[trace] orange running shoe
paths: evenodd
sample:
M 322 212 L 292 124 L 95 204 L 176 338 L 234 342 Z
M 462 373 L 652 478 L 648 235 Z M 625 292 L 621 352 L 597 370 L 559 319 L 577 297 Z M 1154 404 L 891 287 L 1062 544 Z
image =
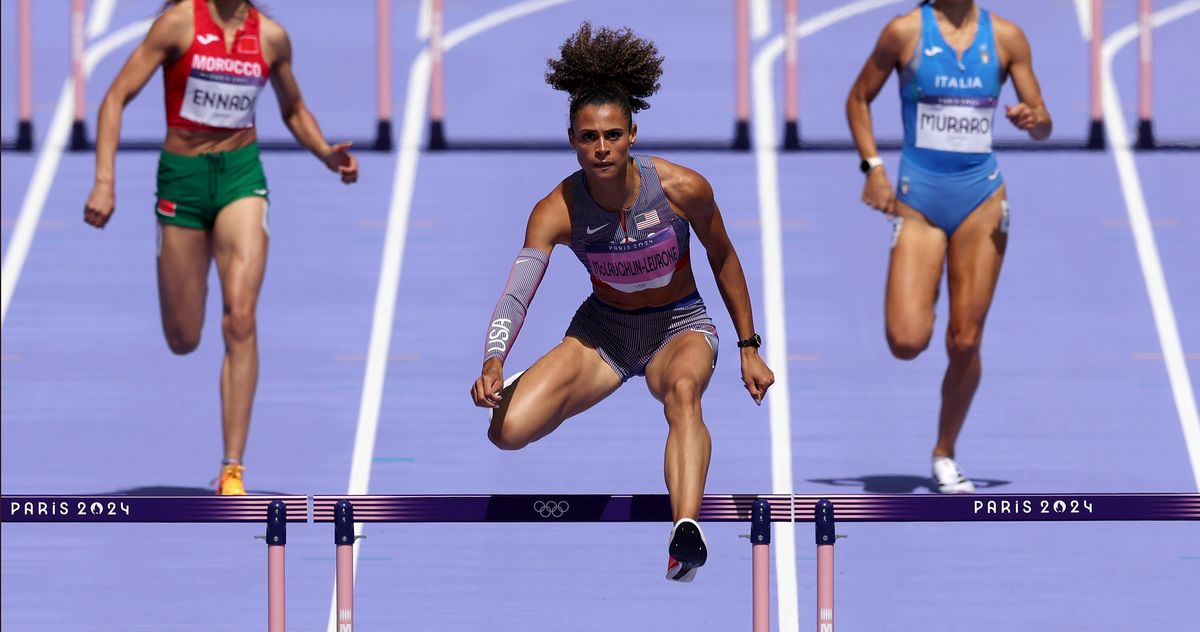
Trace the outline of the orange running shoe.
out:
M 227 464 L 223 466 L 216 484 L 216 495 L 246 495 L 243 479 L 244 466 L 237 464 Z

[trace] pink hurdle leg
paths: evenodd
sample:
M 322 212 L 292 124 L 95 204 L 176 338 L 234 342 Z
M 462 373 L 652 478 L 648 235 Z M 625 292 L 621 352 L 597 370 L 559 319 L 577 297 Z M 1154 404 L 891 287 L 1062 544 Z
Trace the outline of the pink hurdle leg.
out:
M 284 546 L 273 545 L 268 547 L 268 632 L 284 632 L 286 628 L 285 623 L 285 570 L 284 561 L 285 557 Z
M 337 591 L 337 613 L 338 632 L 353 632 L 353 592 L 354 584 L 353 561 L 353 547 L 349 545 L 338 545 L 336 554 L 337 577 L 336 581 Z
M 356 539 L 354 532 L 353 507 L 349 501 L 341 500 L 335 507 L 336 580 L 337 624 L 337 632 L 353 632 L 353 590 L 354 586 L 353 545 Z
M 268 505 L 267 530 L 264 538 L 268 546 L 268 632 L 285 632 L 285 561 L 286 527 L 287 516 L 285 503 L 276 499 Z
M 834 544 L 837 539 L 834 520 L 834 508 L 830 500 L 822 499 L 815 506 L 814 518 L 816 533 L 817 556 L 817 632 L 834 632 Z
M 763 498 L 754 501 L 752 511 L 751 538 L 752 546 L 752 608 L 753 632 L 770 632 L 770 572 L 771 510 L 769 502 Z
M 817 592 L 817 605 L 818 611 L 817 628 L 819 632 L 834 632 L 834 553 L 832 545 L 819 545 L 817 549 L 817 567 L 818 571 Z
M 770 545 L 755 544 L 752 548 L 753 564 L 753 632 L 769 632 L 770 628 Z

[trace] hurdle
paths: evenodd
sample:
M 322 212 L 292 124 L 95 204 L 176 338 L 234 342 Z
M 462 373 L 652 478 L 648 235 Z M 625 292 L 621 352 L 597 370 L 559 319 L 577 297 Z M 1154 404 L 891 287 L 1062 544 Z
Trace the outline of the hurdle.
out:
M 445 51 L 444 38 L 445 21 L 444 8 L 444 0 L 432 0 L 430 22 L 429 46 L 431 61 L 429 100 L 429 110 L 430 114 L 428 150 L 443 150 L 447 148 L 444 126 L 444 55 Z
M 334 523 L 336 557 L 338 630 L 353 630 L 353 548 L 356 521 L 402 523 L 501 523 L 672 522 L 670 500 L 666 494 L 478 494 L 470 495 L 260 496 L 111 496 L 0 495 L 0 523 L 260 523 L 266 522 L 268 553 L 268 621 L 271 632 L 283 630 L 286 523 Z M 785 494 L 705 494 L 698 518 L 700 522 L 750 522 L 752 553 L 751 619 L 754 632 L 766 632 L 770 622 L 769 591 L 771 526 L 776 523 L 812 523 L 816 529 L 817 631 L 833 632 L 835 619 L 833 550 L 836 539 L 834 509 L 840 522 L 983 522 L 1200 521 L 1200 493 L 1046 493 L 957 495 L 873 494 L 817 495 Z
M 821 632 L 834 632 L 834 547 L 837 537 L 835 529 L 834 508 L 832 503 L 825 498 L 816 503 L 814 510 L 815 538 L 817 549 L 817 629 Z
M 33 148 L 32 102 L 32 0 L 19 0 L 18 5 L 18 87 L 19 115 L 17 135 L 14 148 L 19 151 L 29 151 Z
M 771 505 L 766 499 L 758 499 L 753 502 L 751 522 L 752 568 L 752 632 L 770 632 L 770 583 Z
M 391 117 L 391 101 L 392 97 L 391 78 L 391 27 L 390 0 L 376 0 L 376 53 L 377 123 L 376 136 L 372 148 L 377 151 L 390 151 L 393 147 L 393 133 Z
M 1089 82 L 1090 122 L 1086 144 L 1087 149 L 1101 150 L 1106 147 L 1104 128 L 1102 98 L 1103 86 L 1102 65 L 1103 21 L 1103 0 L 1091 0 L 1091 34 L 1089 40 Z
M 72 0 L 70 16 L 70 46 L 71 74 L 73 82 L 74 98 L 73 120 L 70 134 L 69 149 L 73 151 L 83 151 L 89 149 L 85 118 L 86 114 L 86 77 L 85 68 L 86 34 L 85 28 L 86 16 L 86 0 Z
M 493 141 L 453 140 L 448 136 L 445 118 L 445 55 L 446 49 L 444 0 L 431 0 L 430 31 L 428 35 L 428 50 L 431 66 L 429 81 L 427 141 L 424 148 L 431 151 L 459 150 L 478 151 L 555 151 L 563 148 L 563 141 Z M 732 141 L 690 141 L 658 142 L 647 140 L 638 144 L 647 150 L 681 150 L 702 151 L 723 150 L 748 151 L 751 147 L 750 120 L 751 49 L 749 0 L 733 0 L 734 18 L 734 103 L 735 117 Z
M 592 494 L 588 495 L 358 496 L 351 497 L 313 496 L 313 515 L 315 523 L 334 522 L 336 557 L 336 605 L 338 630 L 353 631 L 354 609 L 353 545 L 360 536 L 355 536 L 355 521 L 403 523 L 425 522 L 444 523 L 501 522 L 543 523 L 554 522 L 672 522 L 669 497 L 665 495 L 623 495 Z M 770 587 L 771 501 L 791 508 L 791 497 L 787 495 L 721 495 L 704 497 L 699 516 L 702 522 L 750 522 L 751 534 L 742 537 L 750 538 L 752 547 L 751 592 L 751 619 L 753 632 L 770 632 Z
M 783 37 L 785 45 L 784 59 L 785 118 L 782 148 L 787 151 L 799 150 L 801 146 L 799 130 L 799 85 L 798 52 L 800 35 L 799 30 L 798 0 L 786 0 Z
M 1152 149 L 1156 145 L 1154 137 L 1152 119 L 1152 37 L 1153 27 L 1151 23 L 1151 0 L 1139 0 L 1138 15 L 1139 41 L 1138 40 L 1139 68 L 1138 99 L 1139 105 L 1139 120 L 1136 147 L 1140 149 Z
M 1150 150 L 1164 147 L 1155 137 L 1153 121 L 1153 0 L 1138 0 L 1137 8 L 1138 80 L 1137 87 L 1138 119 L 1135 149 Z M 1102 97 L 1103 85 L 1102 51 L 1103 37 L 1103 0 L 1091 0 L 1091 35 L 1089 45 L 1089 71 L 1090 122 L 1086 147 L 1090 149 L 1104 149 L 1107 144 L 1104 131 Z M 1186 141 L 1178 145 L 1183 148 L 1193 147 L 1193 143 Z

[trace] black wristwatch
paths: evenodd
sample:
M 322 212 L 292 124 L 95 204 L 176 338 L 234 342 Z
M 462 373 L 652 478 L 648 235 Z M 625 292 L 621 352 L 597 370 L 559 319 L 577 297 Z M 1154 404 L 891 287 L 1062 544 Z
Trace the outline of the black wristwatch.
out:
M 755 333 L 751 337 L 737 342 L 737 347 L 740 348 L 751 347 L 756 349 L 761 347 L 761 338 L 759 334 Z

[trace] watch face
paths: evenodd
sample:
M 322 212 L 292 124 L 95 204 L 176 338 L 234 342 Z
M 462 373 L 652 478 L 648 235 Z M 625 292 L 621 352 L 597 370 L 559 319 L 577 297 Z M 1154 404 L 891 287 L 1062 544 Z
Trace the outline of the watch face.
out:
M 860 169 L 863 173 L 867 173 L 870 169 L 870 163 L 866 160 L 862 160 L 860 163 Z

